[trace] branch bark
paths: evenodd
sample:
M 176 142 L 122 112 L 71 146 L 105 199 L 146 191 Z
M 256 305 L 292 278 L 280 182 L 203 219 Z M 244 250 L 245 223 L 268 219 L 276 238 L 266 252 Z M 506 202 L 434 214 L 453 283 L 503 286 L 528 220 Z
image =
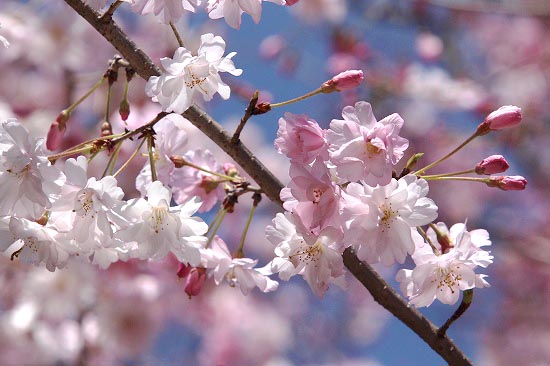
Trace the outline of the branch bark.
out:
M 360 261 L 352 250 L 348 247 L 343 254 L 343 260 L 346 267 L 368 290 L 376 301 L 389 311 L 420 337 L 451 366 L 468 366 L 473 364 L 448 336 L 439 337 L 437 334 L 438 328 L 417 310 L 408 306 L 406 301 L 370 266 Z M 253 178 L 270 200 L 282 206 L 279 193 L 283 186 L 279 180 L 239 141 L 235 143 L 231 143 L 231 135 L 218 123 L 205 112 L 196 106 L 192 106 L 182 115 L 226 152 Z M 146 80 L 153 76 L 160 76 L 160 70 L 148 56 L 134 44 L 114 21 L 111 17 L 101 19 L 101 15 L 85 4 L 80 0 L 63 0 L 70 6 L 112 44 L 131 65 L 141 77 Z

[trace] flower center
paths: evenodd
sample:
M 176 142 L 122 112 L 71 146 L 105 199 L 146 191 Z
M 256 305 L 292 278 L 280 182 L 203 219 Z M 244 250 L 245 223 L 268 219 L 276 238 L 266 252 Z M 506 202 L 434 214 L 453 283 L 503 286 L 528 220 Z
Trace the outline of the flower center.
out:
M 315 204 L 317 204 L 320 200 L 323 194 L 325 193 L 326 189 L 320 188 L 317 187 L 312 190 L 312 202 Z
M 296 262 L 302 262 L 306 265 L 317 262 L 322 253 L 322 246 L 319 241 L 312 245 L 308 245 L 303 241 L 300 250 L 288 257 L 291 261 L 296 267 L 298 263 Z
M 381 216 L 379 219 L 379 224 L 382 228 L 382 232 L 383 232 L 390 229 L 392 223 L 395 219 L 399 215 L 397 210 L 392 210 L 392 204 L 390 203 L 384 203 L 379 206 L 379 211 L 380 209 Z
M 155 232 L 155 233 L 159 233 L 159 231 L 164 230 L 165 225 L 167 227 L 166 218 L 168 214 L 167 209 L 164 207 L 153 207 L 153 209 L 150 218 L 151 222 L 151 226 Z
M 88 189 L 84 189 L 79 192 L 76 197 L 75 210 L 76 214 L 82 217 L 89 216 L 87 215 L 91 213 L 93 219 L 94 209 L 93 211 L 94 206 L 93 199 L 93 191 Z
M 436 288 L 443 292 L 443 288 L 446 287 L 453 293 L 455 292 L 455 288 L 462 279 L 461 275 L 454 272 L 452 268 L 438 268 L 439 276 L 439 282 Z

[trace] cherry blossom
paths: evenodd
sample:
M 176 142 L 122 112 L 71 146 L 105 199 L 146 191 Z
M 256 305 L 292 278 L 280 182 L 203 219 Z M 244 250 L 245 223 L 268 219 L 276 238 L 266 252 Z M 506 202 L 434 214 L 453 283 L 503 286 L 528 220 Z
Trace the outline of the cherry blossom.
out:
M 233 258 L 230 253 L 225 242 L 217 235 L 212 241 L 211 248 L 202 250 L 202 257 L 206 260 L 206 265 L 210 270 L 211 275 L 213 276 L 216 284 L 219 285 L 225 278 L 231 287 L 239 287 L 244 296 L 248 294 L 252 288 L 257 287 L 263 292 L 270 292 L 278 289 L 278 282 L 268 278 L 269 270 L 265 268 L 254 268 L 258 261 L 250 258 Z
M 321 129 L 317 122 L 305 115 L 297 115 L 286 112 L 283 118 L 279 118 L 279 127 L 275 141 L 278 152 L 301 164 L 308 164 L 314 161 L 318 157 L 324 160 L 328 160 L 328 146 L 325 137 L 325 131 Z
M 480 229 L 467 232 L 466 225 L 461 223 L 453 225 L 449 230 L 444 223 L 437 223 L 439 233 L 451 244 L 445 251 L 432 228 L 428 229 L 427 235 L 433 245 L 441 253 L 435 254 L 433 250 L 415 230 L 412 232 L 416 249 L 412 257 L 417 266 L 412 270 L 400 269 L 395 278 L 400 282 L 401 291 L 409 297 L 410 303 L 418 307 L 428 306 L 436 299 L 446 304 L 455 304 L 459 297 L 461 291 L 474 288 L 488 287 L 489 283 L 485 279 L 486 275 L 474 273 L 476 266 L 486 267 L 491 264 L 493 258 L 490 253 L 480 248 L 491 244 L 488 233 L 484 230 Z
M 147 200 L 142 198 L 129 200 L 122 210 L 122 214 L 131 222 L 128 226 L 116 232 L 115 237 L 126 242 L 136 242 L 138 246 L 129 253 L 131 257 L 142 259 L 159 259 L 171 252 L 177 257 L 179 261 L 193 265 L 198 265 L 200 261 L 200 255 L 199 248 L 207 241 L 203 235 L 207 231 L 207 226 L 200 218 L 191 216 L 201 207 L 199 199 L 193 199 L 182 205 L 171 207 L 170 204 L 172 195 L 170 190 L 159 181 L 155 181 L 148 186 L 147 193 Z
M 325 228 L 317 235 L 308 233 L 299 220 L 288 211 L 284 214 L 278 213 L 273 220 L 273 225 L 267 226 L 266 235 L 269 241 L 276 246 L 275 251 L 277 257 L 272 260 L 271 267 L 273 273 L 278 273 L 281 279 L 287 281 L 293 276 L 298 274 L 302 275 L 316 295 L 322 297 L 329 287 L 329 283 L 344 284 L 344 267 L 341 255 L 344 249 L 342 243 L 342 235 L 341 231 L 332 227 Z
M 164 23 L 177 22 L 183 15 L 186 11 L 195 12 L 195 9 L 201 5 L 201 0 L 125 0 L 132 3 L 132 11 L 145 15 L 152 13 L 157 16 L 161 15 Z
M 225 192 L 223 188 L 223 183 L 219 183 L 221 178 L 192 167 L 184 166 L 174 170 L 170 180 L 174 196 L 174 200 L 178 203 L 182 203 L 195 196 L 199 197 L 202 203 L 198 212 L 203 212 L 208 211 L 219 201 L 225 197 Z M 186 161 L 212 172 L 223 174 L 222 168 L 216 161 L 211 151 L 198 149 L 187 152 L 183 157 Z
M 0 214 L 5 215 L 15 214 L 22 217 L 29 216 L 33 218 L 39 218 L 43 213 L 45 209 L 50 207 L 50 196 L 58 192 L 64 178 L 60 171 L 49 163 L 43 152 L 43 140 L 33 139 L 22 125 L 14 119 L 10 119 L 2 123 L 0 130 Z
M 201 44 L 195 57 L 186 48 L 180 47 L 175 51 L 174 58 L 162 58 L 161 62 L 165 72 L 160 76 L 154 76 L 150 78 L 146 86 L 146 93 L 155 102 L 160 103 L 164 111 L 182 114 L 201 94 L 205 101 L 210 101 L 216 92 L 224 99 L 228 99 L 230 95 L 230 87 L 222 81 L 219 75 L 220 72 L 227 72 L 233 75 L 238 76 L 242 74 L 242 69 L 236 69 L 231 58 L 237 54 L 233 51 L 224 57 L 225 43 L 222 37 L 208 33 L 201 36 Z
M 7 217 L 0 218 L 0 250 L 4 252 L 9 249 L 23 262 L 37 265 L 43 262 L 47 269 L 53 271 L 57 268 L 63 268 L 67 262 L 69 254 L 66 248 L 67 244 L 62 242 L 66 241 L 58 231 L 49 226 L 44 226 L 29 220 L 12 216 L 11 218 Z
M 411 227 L 421 226 L 432 222 L 437 216 L 437 207 L 433 201 L 426 197 L 428 190 L 427 182 L 412 175 L 408 175 L 398 180 L 392 179 L 388 185 L 372 187 L 364 183 L 350 183 L 343 194 L 344 202 L 342 212 L 342 219 L 345 223 L 345 242 L 352 245 L 356 248 L 358 257 L 370 263 L 381 262 L 386 265 L 391 265 L 396 261 L 403 264 L 407 255 L 414 253 L 414 245 L 411 235 Z
M 207 5 L 206 9 L 211 19 L 215 19 L 224 18 L 228 25 L 236 29 L 240 29 L 241 20 L 242 13 L 248 13 L 252 18 L 255 23 L 259 23 L 261 17 L 262 7 L 262 0 L 207 0 Z M 285 0 L 267 0 L 280 5 L 285 5 Z
M 408 145 L 408 141 L 398 135 L 404 120 L 397 114 L 393 114 L 377 122 L 373 114 L 371 104 L 361 101 L 352 106 L 345 107 L 342 112 L 343 120 L 332 120 L 326 135 L 329 144 L 330 162 L 335 165 L 339 178 L 345 181 L 365 180 L 368 184 L 388 184 L 392 174 L 392 168 L 402 157 Z
M 322 161 L 316 160 L 312 166 L 306 166 L 292 162 L 289 173 L 292 179 L 288 186 L 281 191 L 281 197 L 285 209 L 292 212 L 300 218 L 305 227 L 311 230 L 315 228 L 323 228 L 327 226 L 339 227 L 340 223 L 339 217 L 340 187 L 333 183 L 330 172 Z

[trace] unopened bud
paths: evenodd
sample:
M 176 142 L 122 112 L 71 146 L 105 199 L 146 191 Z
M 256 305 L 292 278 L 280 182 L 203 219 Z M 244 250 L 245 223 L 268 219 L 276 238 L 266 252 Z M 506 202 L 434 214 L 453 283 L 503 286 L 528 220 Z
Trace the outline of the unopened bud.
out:
M 494 177 L 490 177 L 488 182 L 486 184 L 490 187 L 496 187 L 505 191 L 512 190 L 524 190 L 527 184 L 527 180 L 521 176 L 498 176 Z
M 65 124 L 60 124 L 56 119 L 50 126 L 46 139 L 46 148 L 51 151 L 57 150 L 61 146 L 62 140 L 66 130 Z
M 253 112 L 253 115 L 258 115 L 263 114 L 269 112 L 272 108 L 270 103 L 268 102 L 262 102 L 257 104 Z
M 178 155 L 172 155 L 170 158 L 170 159 L 174 164 L 176 168 L 180 168 L 187 165 L 187 162 L 182 156 Z
M 128 101 L 126 98 L 122 100 L 119 107 L 119 113 L 121 117 L 122 120 L 125 121 L 128 119 L 130 112 L 130 106 Z
M 291 6 L 299 2 L 299 0 L 286 0 L 286 4 L 287 6 Z
M 507 106 L 502 106 L 497 110 L 490 113 L 485 119 L 478 127 L 477 132 L 478 135 L 483 135 L 488 133 L 492 130 L 499 130 L 508 128 L 513 127 L 521 123 L 522 119 L 522 112 L 520 107 L 514 106 L 509 105 Z
M 342 91 L 352 89 L 360 85 L 364 78 L 363 72 L 360 70 L 347 70 L 336 75 L 329 80 L 322 84 L 321 87 L 323 93 L 331 93 L 335 91 Z
M 104 121 L 101 125 L 101 136 L 103 137 L 113 135 L 112 128 L 111 124 L 107 121 Z
M 194 267 L 190 269 L 190 270 L 188 275 L 186 279 L 186 283 L 184 289 L 184 290 L 189 297 L 196 296 L 199 294 L 202 289 L 204 283 L 206 279 L 206 269 L 199 267 Z
M 202 176 L 201 181 L 198 186 L 203 189 L 207 194 L 210 193 L 216 189 L 217 189 L 218 185 L 219 185 L 219 181 L 213 179 L 212 177 L 208 176 Z
M 493 155 L 484 159 L 476 165 L 475 169 L 475 173 L 481 175 L 489 175 L 496 174 L 504 172 L 509 168 L 509 164 L 502 155 Z

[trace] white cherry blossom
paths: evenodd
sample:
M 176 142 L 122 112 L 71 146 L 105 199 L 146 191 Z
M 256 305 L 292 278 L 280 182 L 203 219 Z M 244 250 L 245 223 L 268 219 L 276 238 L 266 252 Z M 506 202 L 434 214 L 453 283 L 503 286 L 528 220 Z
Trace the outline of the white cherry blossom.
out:
M 2 123 L 0 130 L 0 215 L 10 215 L 14 214 L 23 217 L 38 218 L 43 214 L 44 210 L 50 207 L 50 197 L 58 191 L 64 177 L 56 167 L 51 165 L 43 152 L 43 140 L 33 139 L 22 125 L 14 119 L 10 119 Z
M 360 259 L 372 263 L 381 262 L 386 265 L 391 265 L 396 261 L 403 264 L 407 255 L 414 253 L 414 245 L 411 235 L 411 227 L 425 225 L 433 221 L 437 216 L 437 207 L 433 201 L 426 197 L 428 190 L 427 182 L 412 175 L 408 175 L 398 180 L 392 179 L 388 185 L 372 187 L 366 184 L 350 183 L 343 194 L 344 199 L 342 213 L 342 219 L 345 223 L 345 243 L 354 246 Z
M 171 252 L 182 262 L 197 266 L 200 262 L 200 255 L 199 248 L 204 246 L 206 239 L 203 235 L 207 230 L 207 225 L 199 217 L 190 217 L 200 208 L 200 201 L 195 198 L 182 205 L 170 207 L 172 195 L 170 190 L 159 181 L 155 181 L 147 188 L 147 200 L 142 198 L 130 200 L 123 208 L 122 213 L 130 222 L 128 226 L 115 233 L 115 237 L 125 242 L 136 242 L 136 247 L 129 253 L 130 257 L 135 257 L 141 259 L 159 259 Z
M 396 274 L 396 279 L 400 284 L 401 291 L 408 297 L 411 303 L 418 307 L 428 306 L 436 299 L 446 304 L 453 304 L 457 302 L 461 291 L 474 288 L 488 287 L 489 283 L 484 279 L 488 276 L 481 274 L 477 274 L 473 271 L 477 266 L 486 267 L 492 262 L 493 257 L 480 247 L 492 244 L 490 243 L 487 231 L 480 229 L 467 232 L 465 224 L 454 224 L 449 231 L 444 223 L 438 223 L 437 228 L 447 241 L 447 249 L 443 250 L 434 231 L 430 228 L 427 232 L 427 236 L 438 252 L 436 255 L 433 250 L 414 229 L 412 233 L 416 247 L 415 253 L 411 256 L 417 266 L 412 270 L 402 269 Z
M 202 257 L 206 264 L 206 267 L 211 269 L 210 273 L 213 275 L 215 282 L 218 286 L 225 278 L 231 287 L 239 287 L 244 296 L 248 294 L 252 288 L 257 287 L 263 292 L 270 292 L 278 289 L 278 282 L 273 280 L 268 277 L 269 272 L 265 268 L 255 268 L 258 261 L 250 258 L 233 258 L 229 251 L 226 244 L 220 237 L 216 236 L 212 241 L 211 248 L 205 249 L 201 251 Z
M 233 28 L 238 29 L 240 28 L 241 20 L 242 13 L 248 13 L 256 24 L 260 21 L 262 10 L 262 0 L 208 0 L 206 9 L 211 19 L 225 18 L 226 23 Z M 279 5 L 285 5 L 285 0 L 267 0 Z
M 22 262 L 37 265 L 43 263 L 49 271 L 53 271 L 57 268 L 63 268 L 67 262 L 69 254 L 64 243 L 66 240 L 60 233 L 51 227 L 41 225 L 33 221 L 13 216 L 0 218 L 0 250 L 5 251 L 9 249 L 13 252 L 12 256 L 17 256 Z
M 330 283 L 344 285 L 344 267 L 341 255 L 344 249 L 342 244 L 341 231 L 332 227 L 326 227 L 317 235 L 307 232 L 300 221 L 288 211 L 284 214 L 278 213 L 273 220 L 273 226 L 266 227 L 266 235 L 269 241 L 276 246 L 275 251 L 276 256 L 271 263 L 272 273 L 278 273 L 281 279 L 287 281 L 291 277 L 297 274 L 302 275 L 314 293 L 321 298 L 328 289 Z
M 143 15 L 154 13 L 155 16 L 161 16 L 164 23 L 177 22 L 183 15 L 186 11 L 195 12 L 195 9 L 201 5 L 201 0 L 126 0 L 132 3 L 132 10 Z
M 216 92 L 224 99 L 228 99 L 230 95 L 230 87 L 221 80 L 219 72 L 227 72 L 238 77 L 243 71 L 236 68 L 231 58 L 237 54 L 233 51 L 224 57 L 225 43 L 222 37 L 209 33 L 201 36 L 201 44 L 195 57 L 185 47 L 180 47 L 175 51 L 174 58 L 162 58 L 161 62 L 165 72 L 160 76 L 154 76 L 149 79 L 146 88 L 147 95 L 151 97 L 154 102 L 160 103 L 164 111 L 182 114 L 201 94 L 204 100 L 210 101 Z

